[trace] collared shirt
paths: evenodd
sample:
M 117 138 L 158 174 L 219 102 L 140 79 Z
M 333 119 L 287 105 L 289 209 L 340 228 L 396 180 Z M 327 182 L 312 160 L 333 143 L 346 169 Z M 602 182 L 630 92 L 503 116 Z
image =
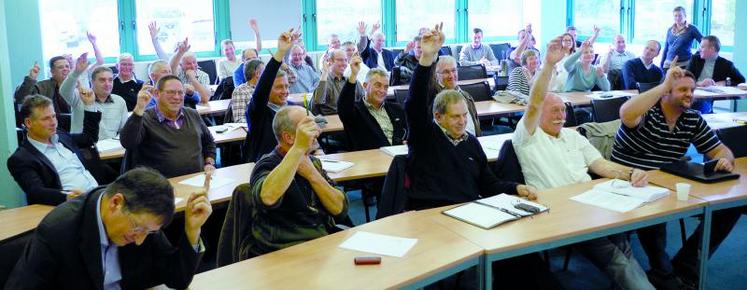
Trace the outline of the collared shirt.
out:
M 251 99 L 253 93 L 256 87 L 248 82 L 245 82 L 237 87 L 233 92 L 230 105 L 232 110 L 233 121 L 238 123 L 247 122 L 245 118 L 245 114 L 247 105 Z
M 465 132 L 463 135 L 457 138 L 454 138 L 449 135 L 447 130 L 434 120 L 434 121 L 437 125 L 442 131 L 447 139 L 455 146 L 456 146 L 460 143 L 467 140 L 468 138 L 468 133 Z
M 98 186 L 97 182 L 84 166 L 76 154 L 59 142 L 59 136 L 55 134 L 51 138 L 51 144 L 46 144 L 33 139 L 29 137 L 26 139 L 47 158 L 54 167 L 58 175 L 63 190 L 71 190 L 75 189 L 85 191 Z
M 713 59 L 704 59 L 705 61 L 703 67 L 703 68 L 697 81 L 699 82 L 704 80 L 707 79 L 712 79 L 716 60 L 716 58 L 711 58 Z
M 636 57 L 632 52 L 626 50 L 621 53 L 615 50 L 612 53 L 607 55 L 606 57 L 609 57 L 609 69 L 612 70 L 621 70 L 625 62 Z
M 90 106 L 86 106 L 82 100 L 77 90 L 75 89 L 77 76 L 77 72 L 71 72 L 69 76 L 63 82 L 60 88 L 60 92 L 62 96 L 71 108 L 71 122 L 70 133 L 81 133 L 83 129 L 85 110 L 90 111 L 100 111 L 102 115 L 99 125 L 98 138 L 101 140 L 115 137 L 126 122 L 128 117 L 127 105 L 125 101 L 122 97 L 115 94 L 110 94 L 104 101 L 100 101 L 98 97 L 95 97 L 95 102 Z
M 382 131 L 388 140 L 389 144 L 392 144 L 393 133 L 394 129 L 391 121 L 384 106 L 385 106 L 385 102 L 378 108 L 375 107 L 366 100 L 364 100 L 365 107 L 367 108 L 369 112 L 373 117 L 379 125 Z
M 283 105 L 278 105 L 271 102 L 268 102 L 267 105 L 270 109 L 277 113 L 285 104 Z
M 512 138 L 514 148 L 527 184 L 542 190 L 582 182 L 590 181 L 591 177 L 588 173 L 588 169 L 591 164 L 602 157 L 600 153 L 590 143 L 587 139 L 574 130 L 566 128 L 561 129 L 558 137 L 551 136 L 538 126 L 530 136 L 522 118 L 517 125 Z
M 183 125 L 185 117 L 182 109 L 179 110 L 176 120 L 171 120 L 167 118 L 166 117 L 160 110 L 158 106 L 159 105 L 156 105 L 155 112 L 159 123 L 164 123 L 171 128 L 179 130 Z
M 130 82 L 137 82 L 137 80 L 135 76 L 133 74 L 133 77 L 128 80 L 123 80 L 121 77 L 121 75 L 117 75 L 117 79 L 119 79 L 120 83 L 124 84 Z
M 100 194 L 97 202 L 96 213 L 98 229 L 98 233 L 100 238 L 100 247 L 103 272 L 104 276 L 103 285 L 103 290 L 116 290 L 121 289 L 119 283 L 122 279 L 121 270 L 118 257 L 118 245 L 109 242 L 108 236 L 104 227 L 101 212 L 101 201 L 104 194 Z
M 295 73 L 296 77 L 296 81 L 291 85 L 289 89 L 290 93 L 301 93 L 312 92 L 316 87 L 319 83 L 320 77 L 312 67 L 302 62 L 299 66 L 289 65 L 290 69 Z
M 644 67 L 648 70 L 650 70 L 652 65 L 653 65 L 653 60 L 651 63 L 647 64 L 646 65 L 646 61 L 642 58 L 644 57 L 640 57 L 640 59 Z
M 377 67 L 386 71 L 388 71 L 387 70 L 383 56 L 383 48 L 382 51 L 377 51 Z

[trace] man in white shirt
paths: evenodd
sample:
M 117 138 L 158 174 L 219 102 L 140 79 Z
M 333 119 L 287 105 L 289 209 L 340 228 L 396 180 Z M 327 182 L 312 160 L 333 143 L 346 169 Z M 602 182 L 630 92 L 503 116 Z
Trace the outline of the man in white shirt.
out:
M 527 184 L 540 190 L 590 181 L 589 171 L 604 177 L 629 180 L 633 186 L 644 186 L 647 182 L 646 172 L 617 164 L 603 159 L 601 155 L 585 138 L 575 131 L 563 127 L 566 115 L 565 106 L 561 98 L 554 94 L 547 94 L 547 90 L 554 65 L 564 57 L 561 44 L 561 36 L 550 42 L 546 51 L 544 64 L 530 92 L 530 102 L 512 137 L 512 141 Z M 654 289 L 647 279 L 646 275 L 633 256 L 631 248 L 625 234 L 617 234 L 575 244 L 575 247 L 610 277 L 616 288 L 627 289 Z

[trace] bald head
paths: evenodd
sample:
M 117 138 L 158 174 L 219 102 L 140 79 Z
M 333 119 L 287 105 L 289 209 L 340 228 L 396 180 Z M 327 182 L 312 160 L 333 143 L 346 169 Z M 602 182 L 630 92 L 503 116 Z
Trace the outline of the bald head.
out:
M 540 117 L 540 123 L 539 125 L 542 130 L 549 135 L 557 137 L 564 125 L 566 117 L 565 105 L 561 97 L 553 93 L 547 93 L 542 104 L 542 109 Z
M 625 52 L 626 46 L 625 38 L 621 35 L 619 34 L 614 37 L 613 42 L 615 49 L 618 53 L 622 53 Z
M 305 109 L 299 106 L 285 106 L 276 113 L 272 125 L 273 131 L 279 144 L 290 146 L 292 145 L 292 140 L 291 136 L 295 136 L 296 129 L 298 124 L 306 115 Z

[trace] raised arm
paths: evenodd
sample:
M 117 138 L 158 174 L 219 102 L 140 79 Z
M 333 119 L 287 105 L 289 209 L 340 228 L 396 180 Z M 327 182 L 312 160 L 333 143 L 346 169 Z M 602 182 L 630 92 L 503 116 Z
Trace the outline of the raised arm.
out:
M 135 149 L 141 144 L 145 136 L 145 129 L 143 125 L 143 116 L 146 107 L 150 101 L 155 90 L 155 88 L 148 84 L 144 84 L 137 96 L 137 102 L 132 112 L 132 113 L 123 127 L 120 131 L 120 142 L 123 147 L 127 149 Z
M 153 46 L 155 51 L 158 58 L 165 61 L 169 59 L 168 55 L 163 49 L 158 38 L 158 34 L 161 28 L 157 25 L 156 21 L 153 21 L 149 23 L 148 27 L 152 43 Z
M 300 37 L 300 33 L 291 28 L 289 31 L 281 33 L 278 39 L 278 49 L 274 52 L 273 56 L 267 64 L 258 81 L 252 99 L 247 106 L 247 122 L 251 120 L 251 124 L 260 124 L 257 118 L 263 117 L 261 113 L 262 108 L 266 107 L 269 100 L 269 96 L 277 73 L 281 65 L 286 52 L 290 49 L 294 41 Z
M 262 42 L 259 29 L 257 20 L 253 18 L 249 20 L 249 24 L 250 28 L 254 31 L 255 41 L 255 47 L 258 55 L 259 54 L 260 54 L 262 47 Z
M 409 89 L 409 95 L 405 103 L 405 109 L 408 121 L 408 125 L 410 129 L 409 140 L 411 142 L 419 137 L 425 132 L 432 121 L 432 116 L 429 112 L 428 107 L 428 103 L 430 99 L 428 95 L 429 91 L 429 85 L 433 75 L 433 62 L 444 41 L 445 36 L 442 31 L 442 24 L 436 25 L 434 29 L 426 32 L 422 35 L 421 42 L 422 55 L 419 60 L 419 64 L 413 73 L 411 83 Z
M 357 48 L 360 53 L 362 53 L 368 48 L 369 38 L 367 32 L 366 34 L 367 28 L 367 26 L 364 21 L 360 21 L 357 26 L 357 30 L 359 34 L 359 40 L 357 44 Z
M 36 86 L 38 75 L 41 69 L 38 63 L 35 61 L 30 70 L 28 75 L 24 77 L 22 84 L 15 90 L 14 95 L 15 102 L 18 104 L 22 103 L 25 97 L 31 94 L 36 93 L 37 89 Z
M 360 67 L 362 60 L 360 56 L 354 55 L 350 62 L 351 74 L 347 81 L 344 85 L 341 91 L 337 101 L 338 114 L 341 120 L 345 121 L 348 117 L 354 113 L 355 95 L 356 91 L 357 77 Z
M 528 45 L 528 43 L 531 39 L 531 35 L 527 34 L 525 34 L 525 38 L 521 39 L 516 49 L 514 50 L 510 53 L 510 57 L 515 63 L 520 64 L 521 62 L 521 55 Z
M 530 100 L 524 115 L 522 118 L 529 135 L 533 135 L 538 125 L 541 110 L 543 101 L 548 90 L 548 86 L 556 63 L 560 61 L 564 56 L 563 48 L 561 42 L 563 37 L 557 37 L 548 44 L 544 63 L 530 90 Z
M 187 37 L 183 42 L 179 42 L 177 45 L 176 52 L 171 58 L 169 62 L 170 67 L 172 71 L 172 73 L 176 74 L 180 61 L 183 56 L 191 47 L 191 46 L 188 41 Z
M 600 28 L 596 25 L 594 25 L 593 28 L 593 33 L 592 37 L 587 40 L 592 47 L 598 37 L 600 32 Z
M 574 70 L 581 55 L 584 51 L 584 50 L 589 49 L 590 43 L 588 40 L 583 42 L 581 48 L 576 50 L 573 54 L 569 55 L 565 62 L 563 63 L 565 70 L 569 72 L 570 73 Z
M 87 53 L 83 53 L 76 61 L 76 65 L 75 70 L 68 74 L 68 75 L 62 83 L 59 91 L 64 100 L 73 107 L 77 106 L 80 101 L 79 97 L 76 93 L 76 87 L 79 76 L 87 70 L 89 63 L 87 57 Z
M 92 47 L 96 61 L 89 69 L 91 71 L 95 68 L 104 64 L 104 59 L 102 54 L 97 44 L 97 39 L 95 35 L 89 32 L 87 32 L 87 37 Z
M 262 203 L 267 206 L 272 206 L 281 200 L 294 178 L 304 158 L 308 158 L 307 153 L 313 144 L 314 139 L 320 134 L 320 130 L 313 121 L 313 117 L 307 116 L 299 122 L 296 127 L 294 143 L 280 162 L 275 168 L 271 170 L 262 183 L 259 198 Z M 283 132 L 283 134 L 289 134 L 292 132 Z
M 676 66 L 672 66 L 667 72 L 666 78 L 662 83 L 651 89 L 632 98 L 623 104 L 620 109 L 620 116 L 624 125 L 629 128 L 635 128 L 640 122 L 644 114 L 659 101 L 662 96 L 670 93 L 672 85 L 675 80 L 685 76 L 685 71 Z

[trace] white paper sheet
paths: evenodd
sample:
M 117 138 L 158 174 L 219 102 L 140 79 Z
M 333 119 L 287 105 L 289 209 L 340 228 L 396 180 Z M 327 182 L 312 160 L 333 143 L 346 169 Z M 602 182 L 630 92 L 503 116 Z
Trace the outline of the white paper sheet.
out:
M 195 176 L 184 180 L 178 183 L 197 187 L 203 187 L 205 180 L 205 174 L 199 174 Z M 230 178 L 222 177 L 218 175 L 213 175 L 210 186 L 211 188 L 215 188 L 232 183 L 234 180 Z
M 354 163 L 346 161 L 335 160 L 327 159 L 319 159 L 322 163 L 322 167 L 325 171 L 333 173 L 338 173 L 353 166 L 355 164 Z
M 619 97 L 628 97 L 633 96 L 633 94 L 623 91 L 599 91 L 587 95 L 587 97 L 598 100 L 601 99 L 607 99 Z
M 122 145 L 118 139 L 114 140 L 116 139 L 108 138 L 110 139 L 99 140 L 96 144 L 96 146 L 99 152 L 104 152 L 116 150 L 121 149 L 123 149 Z
M 179 197 L 175 197 L 174 201 L 175 205 L 179 204 L 180 202 L 184 200 L 184 199 Z
M 595 184 L 594 189 L 601 191 L 609 192 L 627 196 L 640 199 L 646 202 L 651 202 L 669 195 L 669 190 L 665 188 L 655 186 L 635 187 L 631 186 L 629 182 L 621 180 L 610 180 L 596 185 Z
M 643 200 L 617 194 L 592 189 L 583 193 L 570 198 L 572 200 L 582 203 L 595 206 L 614 211 L 621 212 L 626 212 L 642 206 L 645 202 Z
M 379 234 L 361 231 L 359 231 L 339 245 L 340 248 L 376 254 L 397 257 L 402 257 L 417 243 L 417 239 L 399 237 Z
M 517 208 L 515 208 L 515 205 L 521 203 L 527 204 L 533 206 L 537 208 L 542 212 L 549 210 L 547 207 L 541 204 L 533 202 L 514 196 L 503 193 L 491 197 L 478 200 L 476 202 L 488 205 L 499 208 L 505 209 L 513 213 L 519 214 L 523 216 L 528 216 L 533 214 Z
M 390 146 L 380 147 L 380 151 L 381 150 L 391 156 L 403 155 L 407 155 L 408 153 L 408 149 L 407 145 L 393 145 L 395 146 Z

